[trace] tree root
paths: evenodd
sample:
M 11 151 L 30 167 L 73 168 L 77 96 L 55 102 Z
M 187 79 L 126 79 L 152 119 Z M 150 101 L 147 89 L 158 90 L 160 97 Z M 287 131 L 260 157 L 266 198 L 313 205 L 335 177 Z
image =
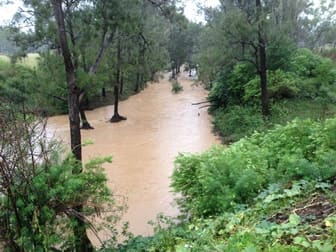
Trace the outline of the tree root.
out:
M 95 128 L 93 127 L 88 123 L 83 123 L 81 127 L 81 129 L 86 130 L 92 130 Z
M 115 123 L 125 120 L 127 120 L 127 118 L 123 116 L 119 115 L 113 115 L 113 116 L 110 120 L 111 123 Z

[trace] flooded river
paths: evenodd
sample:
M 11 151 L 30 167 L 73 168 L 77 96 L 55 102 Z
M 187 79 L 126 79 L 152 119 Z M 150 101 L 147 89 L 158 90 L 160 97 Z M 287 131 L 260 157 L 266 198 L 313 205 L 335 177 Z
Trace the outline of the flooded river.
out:
M 201 101 L 205 99 L 206 93 L 202 87 L 192 85 L 193 81 L 186 75 L 182 75 L 179 80 L 183 86 L 184 90 L 178 94 L 172 94 L 171 85 L 166 78 L 157 83 L 151 84 L 144 91 L 120 103 L 120 114 L 127 117 L 127 121 L 114 124 L 108 122 L 113 112 L 113 105 L 87 112 L 88 120 L 96 129 L 88 131 L 82 131 L 82 140 L 92 139 L 95 144 L 84 147 L 83 152 L 84 159 L 87 160 L 98 155 L 103 156 L 113 155 L 113 163 L 104 165 L 109 181 L 109 186 L 116 195 L 125 195 L 127 199 L 128 210 L 123 219 L 130 221 L 130 231 L 136 234 L 147 235 L 152 234 L 152 227 L 146 223 L 154 219 L 159 212 L 172 216 L 178 213 L 177 207 L 172 205 L 173 197 L 169 187 L 169 178 L 172 173 L 174 158 L 181 152 L 198 152 L 208 149 L 211 145 L 220 143 L 219 139 L 211 133 L 211 120 L 207 113 L 206 109 L 199 109 L 197 105 L 192 107 L 192 103 Z M 63 139 L 65 143 L 69 143 L 68 116 L 56 116 L 49 119 L 48 126 L 48 132 L 54 132 L 55 137 Z

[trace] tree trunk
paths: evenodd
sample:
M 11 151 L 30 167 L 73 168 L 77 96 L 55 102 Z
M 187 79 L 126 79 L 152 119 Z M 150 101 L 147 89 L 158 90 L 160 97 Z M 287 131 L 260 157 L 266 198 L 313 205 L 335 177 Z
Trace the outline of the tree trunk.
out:
M 265 44 L 263 40 L 263 39 L 259 41 L 261 43 L 259 47 L 260 53 L 260 74 L 261 94 L 262 112 L 263 116 L 268 116 L 269 114 L 269 103 L 267 85 L 267 77 L 266 58 L 266 53 Z
M 108 35 L 107 29 L 104 29 L 104 31 L 102 35 L 102 38 L 98 53 L 93 64 L 88 71 L 89 75 L 93 75 L 96 74 L 98 67 L 100 64 L 103 58 L 105 52 L 108 47 L 112 42 L 114 37 L 114 32 L 112 32 Z M 85 121 L 82 121 L 82 129 L 94 129 L 89 123 L 86 117 L 85 110 L 86 109 L 82 108 L 81 99 L 80 102 L 80 116 L 82 120 L 84 118 Z M 106 88 L 102 88 L 102 96 L 104 97 L 106 96 L 105 89 Z M 86 71 L 87 67 L 85 67 Z M 84 92 L 83 89 L 82 92 Z M 82 94 L 85 95 L 85 94 L 86 93 Z
M 257 15 L 258 21 L 257 19 L 258 25 L 258 31 L 259 53 L 259 64 L 260 62 L 259 71 L 260 79 L 261 91 L 261 95 L 262 115 L 265 117 L 269 115 L 269 103 L 267 87 L 267 77 L 266 56 L 266 48 L 265 35 L 262 23 L 262 16 L 261 18 L 262 11 L 261 0 L 256 0 Z
M 63 9 L 62 8 L 62 0 L 50 0 L 53 10 L 57 25 L 60 45 L 62 52 L 66 74 L 68 95 L 68 103 L 69 117 L 70 129 L 71 149 L 74 156 L 79 162 L 81 166 L 82 159 L 81 138 L 80 128 L 79 107 L 79 89 L 76 84 L 75 69 L 72 61 L 71 54 L 69 49 L 65 26 Z M 86 226 L 84 222 L 78 218 L 75 218 L 79 225 L 74 230 L 76 237 L 75 246 L 76 244 L 76 250 L 85 252 L 88 251 L 93 251 L 93 247 L 90 241 L 87 236 L 86 231 Z M 81 207 L 75 210 L 81 211 Z
M 174 62 L 172 65 L 172 79 L 176 79 L 176 70 Z
M 116 79 L 114 87 L 114 98 L 115 96 L 114 105 L 114 114 L 110 120 L 112 123 L 118 122 L 122 120 L 126 120 L 126 117 L 120 116 L 118 111 L 119 99 L 119 88 L 121 80 L 121 38 L 119 38 L 118 41 L 117 60 L 117 62 Z
M 84 92 L 82 91 L 81 90 L 81 95 L 79 97 L 79 109 L 81 122 L 82 124 L 81 129 L 87 130 L 92 129 L 94 129 L 89 123 L 86 116 L 85 110 L 88 106 L 89 102 L 88 98 L 86 97 Z
M 101 95 L 102 93 L 102 97 L 104 97 L 105 99 L 106 95 L 106 90 L 104 86 L 102 89 Z
M 123 72 L 121 72 L 120 83 L 120 89 L 119 94 L 122 95 L 123 94 L 124 82 L 124 77 Z
M 86 103 L 82 100 L 80 100 L 79 103 L 80 118 L 82 123 L 81 129 L 87 130 L 88 129 L 94 129 L 89 123 L 86 116 L 85 111 L 84 104 Z
M 143 72 L 140 76 L 140 79 L 141 89 L 142 91 L 145 87 L 144 76 Z
M 140 71 L 139 69 L 136 76 L 136 80 L 135 91 L 134 89 L 135 93 L 138 93 L 140 88 Z
M 81 122 L 82 122 L 81 129 L 94 129 L 89 123 L 87 119 L 86 115 L 83 108 L 81 106 L 80 110 L 80 114 Z
M 79 95 L 79 103 L 80 119 L 82 123 L 81 129 L 93 129 L 89 123 L 86 117 L 85 111 L 85 107 L 86 103 L 88 100 L 85 94 L 84 90 L 80 90 L 81 95 Z M 76 41 L 72 23 L 71 18 L 71 10 L 67 9 L 69 17 L 67 23 L 68 27 L 68 32 L 70 36 L 70 40 L 72 44 L 73 47 L 76 47 Z M 76 50 L 73 50 L 72 55 L 74 70 L 75 73 L 78 70 L 79 66 L 79 58 L 78 54 Z

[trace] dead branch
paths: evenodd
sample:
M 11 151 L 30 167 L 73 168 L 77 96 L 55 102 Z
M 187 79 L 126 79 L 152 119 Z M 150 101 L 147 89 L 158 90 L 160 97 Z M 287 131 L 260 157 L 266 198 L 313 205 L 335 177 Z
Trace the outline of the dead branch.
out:
M 210 101 L 204 101 L 202 102 L 192 103 L 192 105 L 198 105 L 208 103 L 210 103 Z

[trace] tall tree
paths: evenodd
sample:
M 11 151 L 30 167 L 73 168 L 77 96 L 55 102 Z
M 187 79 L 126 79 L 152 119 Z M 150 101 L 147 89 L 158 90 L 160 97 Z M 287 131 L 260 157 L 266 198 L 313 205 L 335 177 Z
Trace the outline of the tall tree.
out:
M 201 42 L 201 52 L 198 57 L 200 64 L 200 78 L 206 82 L 211 86 L 211 83 L 219 77 L 220 73 L 230 72 L 237 62 L 244 62 L 253 67 L 260 80 L 260 94 L 261 112 L 265 117 L 269 114 L 269 105 L 267 87 L 267 68 L 285 67 L 293 42 L 300 43 L 303 24 L 306 17 L 303 13 L 308 13 L 310 6 L 309 1 L 303 0 L 272 0 L 264 1 L 260 0 L 252 1 L 228 0 L 221 0 L 220 8 L 207 10 L 207 16 L 208 24 L 204 27 Z
M 265 30 L 263 25 L 264 21 L 263 12 L 261 2 L 260 0 L 256 0 L 257 18 L 258 35 L 259 57 L 259 66 L 257 66 L 258 72 L 260 76 L 261 93 L 261 97 L 262 111 L 263 116 L 268 116 L 269 114 L 269 104 L 268 100 L 267 83 L 267 77 L 266 56 L 266 45 Z
M 64 14 L 62 6 L 62 0 L 50 0 L 53 10 L 56 21 L 58 32 L 59 38 L 59 42 L 63 57 L 64 61 L 64 65 L 66 73 L 68 93 L 68 107 L 69 115 L 71 147 L 74 156 L 78 161 L 80 166 L 82 160 L 81 137 L 80 129 L 79 110 L 79 98 L 80 90 L 76 83 L 75 68 L 73 64 L 68 42 L 66 31 L 65 20 Z M 87 236 L 86 231 L 86 226 L 83 220 L 79 217 L 75 220 L 78 222 L 78 226 L 74 230 L 76 234 L 76 250 L 81 251 L 93 251 L 93 247 L 90 241 Z M 82 206 L 77 208 L 78 211 L 82 211 Z
M 116 63 L 115 83 L 114 84 L 114 113 L 111 119 L 110 118 L 110 122 L 118 122 L 122 120 L 126 120 L 126 117 L 119 115 L 119 109 L 118 111 L 119 105 L 119 99 L 121 83 L 122 76 L 122 46 L 121 44 L 122 40 L 122 36 L 119 35 L 117 43 Z

